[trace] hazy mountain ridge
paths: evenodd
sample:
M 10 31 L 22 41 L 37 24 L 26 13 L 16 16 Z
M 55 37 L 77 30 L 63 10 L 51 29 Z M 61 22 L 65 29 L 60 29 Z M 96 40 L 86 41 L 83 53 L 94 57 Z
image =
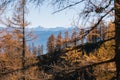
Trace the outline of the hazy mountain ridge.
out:
M 46 46 L 47 44 L 46 45 L 48 37 L 52 34 L 54 34 L 57 38 L 58 33 L 61 32 L 63 37 L 64 37 L 65 30 L 66 31 L 72 32 L 71 31 L 76 27 L 71 27 L 67 28 L 63 27 L 49 28 L 39 27 L 41 26 L 34 28 L 32 28 L 32 30 L 35 36 L 36 34 L 37 38 L 37 39 L 31 42 L 34 42 L 35 45 L 42 45 Z M 46 48 L 46 47 L 45 46 L 45 48 Z
M 61 31 L 65 30 L 69 29 L 67 30 L 72 29 L 76 27 L 67 27 L 69 28 L 63 27 L 56 27 L 52 28 L 54 27 L 50 28 L 47 28 L 39 26 L 37 27 L 29 28 L 27 29 L 31 29 L 35 31 Z

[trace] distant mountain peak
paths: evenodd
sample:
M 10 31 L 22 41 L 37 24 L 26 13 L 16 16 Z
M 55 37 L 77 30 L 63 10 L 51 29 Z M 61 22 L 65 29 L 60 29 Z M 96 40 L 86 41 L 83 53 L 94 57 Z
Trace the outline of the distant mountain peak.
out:
M 63 27 L 59 26 L 57 27 L 53 27 L 47 28 L 49 27 L 36 26 L 38 27 L 34 27 L 33 30 L 38 31 L 58 31 L 67 30 L 71 30 L 77 27 L 74 26 L 68 27 Z

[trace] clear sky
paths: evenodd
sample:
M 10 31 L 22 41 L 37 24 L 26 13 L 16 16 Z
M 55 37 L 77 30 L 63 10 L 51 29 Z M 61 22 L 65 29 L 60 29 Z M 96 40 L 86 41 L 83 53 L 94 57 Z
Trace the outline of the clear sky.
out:
M 46 6 L 44 6 L 39 9 L 33 8 L 31 7 L 29 11 L 29 13 L 27 17 L 30 22 L 31 22 L 30 27 L 35 27 L 40 26 L 48 28 L 51 27 L 70 27 L 72 23 L 75 16 L 74 15 L 76 14 L 74 10 L 66 10 L 55 14 L 51 14 L 56 10 L 52 10 L 54 9 Z
M 30 6 L 28 8 L 28 14 L 26 16 L 27 21 L 31 23 L 28 27 L 37 27 L 39 26 L 47 28 L 62 27 L 69 27 L 73 26 L 76 18 L 76 14 L 77 16 L 79 12 L 76 10 L 79 10 L 80 5 L 79 7 L 75 9 L 75 8 L 66 9 L 60 12 L 53 14 L 52 13 L 58 9 L 54 9 L 53 6 L 51 7 L 47 5 L 43 5 L 39 8 L 40 7 Z M 11 17 L 12 15 L 11 11 L 7 12 L 7 17 Z M 0 26 L 3 26 L 4 28 L 4 25 L 0 24 Z

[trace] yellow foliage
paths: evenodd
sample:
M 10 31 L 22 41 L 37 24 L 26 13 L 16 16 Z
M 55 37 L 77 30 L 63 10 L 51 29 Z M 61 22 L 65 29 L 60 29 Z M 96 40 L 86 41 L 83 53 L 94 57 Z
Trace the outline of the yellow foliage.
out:
M 67 50 L 71 50 L 67 52 L 65 56 L 62 56 L 62 58 L 63 58 L 69 63 L 72 65 L 77 66 L 82 66 L 80 67 L 96 63 L 101 62 L 112 59 L 113 57 L 114 59 L 114 52 L 115 54 L 114 49 L 114 45 L 113 47 L 114 43 L 114 40 L 110 40 L 112 41 L 108 41 L 101 45 L 99 49 L 95 50 L 95 51 L 90 53 L 89 55 L 84 52 L 84 56 L 82 53 L 82 50 L 81 49 L 77 49 L 67 48 Z M 104 64 L 103 64 L 93 67 L 94 73 L 92 73 L 96 76 L 96 80 L 108 80 L 112 78 L 114 76 L 116 68 L 115 70 L 115 63 L 106 63 Z

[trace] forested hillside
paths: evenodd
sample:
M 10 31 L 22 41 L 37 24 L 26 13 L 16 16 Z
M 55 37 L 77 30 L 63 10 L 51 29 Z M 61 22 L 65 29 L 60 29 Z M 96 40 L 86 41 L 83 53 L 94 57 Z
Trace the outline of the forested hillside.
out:
M 120 0 L 51 0 L 45 1 L 47 0 L 0 0 L 0 25 L 3 25 L 7 28 L 1 28 L 0 31 L 0 80 L 120 80 L 120 14 Z M 56 14 L 61 12 L 65 10 L 72 10 L 77 12 L 75 22 L 73 19 L 73 24 L 77 27 L 70 32 L 66 30 L 62 36 L 62 32 L 59 32 L 56 37 L 53 33 L 47 38 L 47 50 L 46 54 L 43 54 L 43 46 L 34 46 L 34 42 L 32 45 L 32 49 L 26 42 L 36 39 L 36 35 L 34 35 L 32 31 L 26 31 L 30 25 L 30 23 L 26 15 L 29 14 L 30 6 L 35 7 L 35 9 L 40 8 L 44 4 L 54 7 L 54 12 L 51 14 Z
M 63 38 L 60 32 L 56 37 L 52 34 L 48 39 L 47 47 L 48 51 L 47 54 L 37 56 L 36 53 L 42 53 L 41 48 L 37 49 L 34 49 L 34 51 L 29 51 L 29 47 L 26 46 L 26 54 L 25 61 L 26 59 L 25 69 L 25 73 L 26 79 L 28 78 L 32 79 L 49 80 L 53 80 L 51 79 L 58 80 L 80 80 L 84 79 L 88 80 L 90 79 L 95 80 L 93 79 L 100 80 L 108 80 L 114 77 L 115 75 L 116 68 L 115 67 L 115 63 L 113 62 L 114 54 L 114 48 L 115 42 L 116 41 L 112 40 L 115 34 L 114 33 L 114 25 L 111 21 L 108 25 L 101 24 L 98 28 L 95 28 L 86 38 L 82 37 L 87 29 L 79 29 L 76 33 L 74 28 L 72 34 L 70 37 L 69 34 L 66 30 L 65 34 Z M 16 79 L 20 78 L 21 74 L 22 74 L 20 70 L 22 66 L 21 64 L 20 51 L 19 47 L 20 43 L 18 40 L 12 37 L 12 33 L 8 33 L 4 32 L 6 33 L 3 37 L 1 44 L 4 44 L 4 46 L 1 46 L 1 50 L 2 54 L 0 55 L 1 63 L 1 80 L 8 79 Z M 16 38 L 20 36 L 16 35 Z M 8 76 L 10 77 L 5 77 Z
M 50 62 L 51 62 L 52 66 L 53 73 L 52 71 L 50 71 L 52 74 L 56 74 L 58 75 L 54 76 L 56 80 L 57 79 L 59 78 L 59 80 L 63 79 L 66 80 L 84 80 L 82 79 L 89 80 L 109 80 L 113 78 L 114 78 L 116 69 L 115 67 L 115 63 L 113 62 L 114 54 L 114 48 L 115 43 L 114 40 L 112 40 L 114 36 L 114 24 L 112 23 L 110 23 L 109 26 L 104 26 L 105 32 L 103 32 L 103 29 L 100 33 L 99 30 L 101 29 L 97 29 L 96 33 L 92 32 L 88 35 L 87 40 L 89 42 L 81 43 L 77 43 L 82 40 L 78 35 L 76 38 L 68 39 L 67 44 L 69 44 L 69 46 L 62 46 L 66 44 L 66 42 L 61 43 L 58 45 L 63 47 L 57 47 L 57 44 L 56 44 L 56 48 L 55 46 L 52 46 L 53 44 L 47 44 L 51 46 L 47 46 L 53 51 L 48 51 L 48 55 L 52 57 L 49 57 L 48 61 L 45 58 L 46 63 L 51 64 L 47 62 Z M 64 39 L 58 38 L 62 40 L 60 41 L 66 40 Z M 55 40 L 57 41 L 53 43 L 57 43 L 58 43 L 58 40 Z M 77 39 L 77 41 L 75 40 L 73 39 Z M 110 40 L 110 41 L 107 40 L 111 39 Z M 51 37 L 53 36 L 52 34 Z M 104 38 L 103 36 L 104 34 Z M 52 41 L 54 41 L 53 39 Z M 51 70 L 51 68 L 49 69 Z M 78 39 L 79 38 L 81 39 Z

